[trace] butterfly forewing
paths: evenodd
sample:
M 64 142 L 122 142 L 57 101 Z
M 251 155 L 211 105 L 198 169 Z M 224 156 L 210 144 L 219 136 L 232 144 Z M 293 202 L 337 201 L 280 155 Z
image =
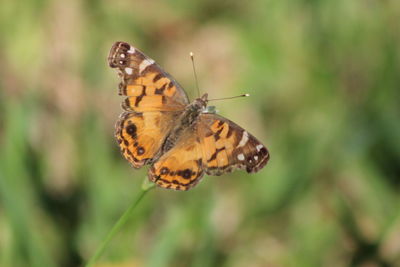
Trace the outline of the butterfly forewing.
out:
M 118 120 L 116 125 L 115 136 L 118 142 L 122 154 L 135 168 L 139 168 L 152 160 L 161 147 L 166 137 L 172 126 L 171 122 L 178 116 L 178 112 L 159 112 L 155 111 L 153 112 L 140 113 L 132 112 L 125 112 L 120 115 L 120 119 Z
M 203 163 L 206 173 L 210 175 L 221 175 L 225 173 L 230 172 L 236 169 L 245 169 L 248 173 L 253 173 L 258 171 L 265 166 L 269 159 L 269 153 L 265 146 L 261 143 L 252 135 L 247 131 L 231 121 L 221 116 L 214 114 L 202 114 L 199 119 L 198 134 L 202 142 L 203 154 Z
M 141 97 L 155 95 L 160 95 L 171 98 L 176 102 L 186 105 L 189 103 L 187 95 L 180 85 L 153 60 L 144 55 L 141 51 L 125 42 L 116 42 L 111 49 L 109 55 L 108 59 L 110 67 L 117 68 L 121 77 L 121 81 L 119 85 L 119 93 L 120 95 Z

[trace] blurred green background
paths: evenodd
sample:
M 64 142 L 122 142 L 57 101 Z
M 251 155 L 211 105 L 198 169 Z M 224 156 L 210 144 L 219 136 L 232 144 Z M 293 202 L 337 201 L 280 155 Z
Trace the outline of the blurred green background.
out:
M 400 0 L 317 0 L 193 1 L 173 0 L 131 1 L 125 0 L 107 1 L 49 0 L 13 1 L 0 2 L 0 266 L 79 266 L 89 258 L 115 222 L 139 192 L 147 169 L 134 170 L 121 156 L 113 136 L 114 124 L 121 110 L 117 87 L 120 78 L 107 64 L 108 51 L 115 41 L 126 41 L 136 46 L 158 62 L 180 82 L 192 98 L 197 96 L 188 53 L 194 51 L 201 90 L 214 98 L 250 93 L 250 98 L 217 102 L 220 113 L 252 132 L 270 149 L 271 160 L 263 170 L 253 176 L 241 171 L 219 177 L 205 177 L 198 186 L 187 192 L 176 192 L 157 188 L 147 194 L 129 222 L 113 240 L 100 261 L 102 266 L 400 266 Z

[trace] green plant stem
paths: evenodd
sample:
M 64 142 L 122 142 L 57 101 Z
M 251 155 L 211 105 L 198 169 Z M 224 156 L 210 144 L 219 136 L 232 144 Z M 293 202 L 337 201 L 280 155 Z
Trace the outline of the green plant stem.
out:
M 103 253 L 106 247 L 111 240 L 115 235 L 128 220 L 134 210 L 148 191 L 154 187 L 154 184 L 150 184 L 148 181 L 147 177 L 146 177 L 142 185 L 141 190 L 137 197 L 135 198 L 130 206 L 123 214 L 119 219 L 114 225 L 110 232 L 107 234 L 106 238 L 105 238 L 97 249 L 95 253 L 89 260 L 84 267 L 88 267 L 93 266 L 93 265 L 99 258 Z

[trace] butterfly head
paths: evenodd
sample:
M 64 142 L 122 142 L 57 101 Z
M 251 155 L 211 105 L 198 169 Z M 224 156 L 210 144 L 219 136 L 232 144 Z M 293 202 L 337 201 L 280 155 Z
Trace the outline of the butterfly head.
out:
M 199 98 L 196 98 L 192 103 L 194 109 L 199 110 L 203 110 L 207 107 L 208 101 L 208 94 L 206 93 Z

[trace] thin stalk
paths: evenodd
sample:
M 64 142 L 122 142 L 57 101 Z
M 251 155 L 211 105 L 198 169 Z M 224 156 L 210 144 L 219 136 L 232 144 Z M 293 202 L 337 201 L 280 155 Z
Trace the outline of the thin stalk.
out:
M 119 219 L 114 225 L 110 232 L 107 235 L 100 245 L 97 249 L 95 253 L 89 260 L 84 267 L 88 267 L 93 266 L 93 265 L 99 258 L 103 253 L 106 247 L 110 242 L 111 240 L 122 227 L 128 220 L 132 214 L 137 205 L 138 205 L 147 192 L 154 187 L 153 183 L 148 182 L 148 178 L 146 177 L 142 185 L 140 193 L 137 196 L 133 201 L 130 206 L 122 215 Z

